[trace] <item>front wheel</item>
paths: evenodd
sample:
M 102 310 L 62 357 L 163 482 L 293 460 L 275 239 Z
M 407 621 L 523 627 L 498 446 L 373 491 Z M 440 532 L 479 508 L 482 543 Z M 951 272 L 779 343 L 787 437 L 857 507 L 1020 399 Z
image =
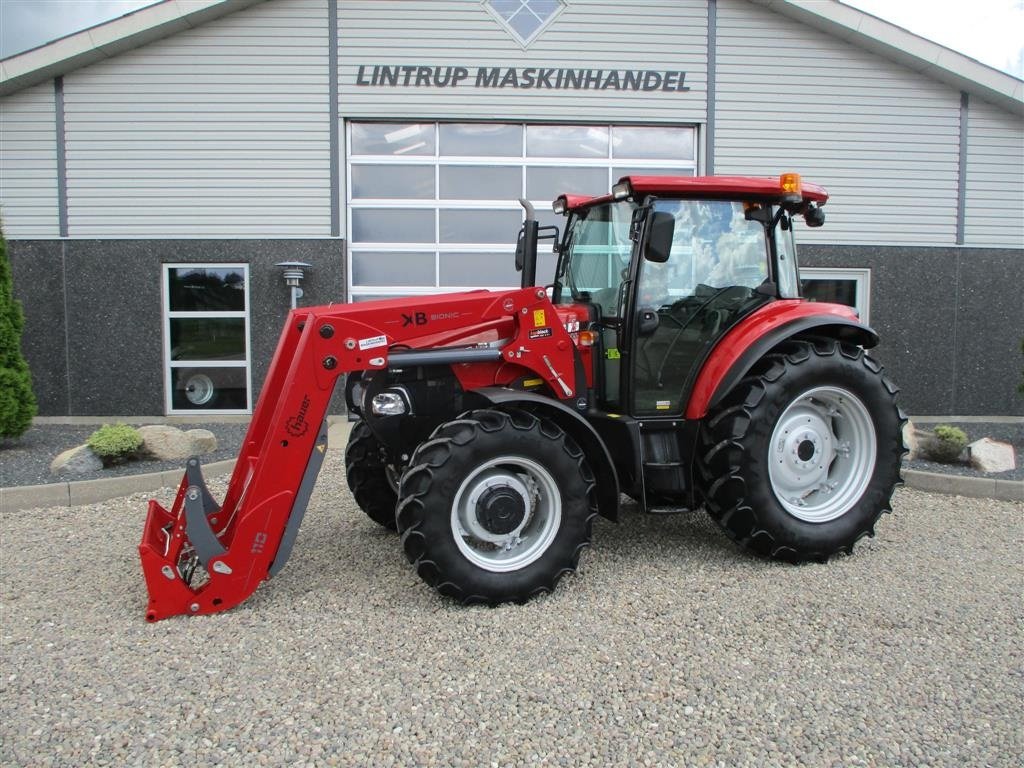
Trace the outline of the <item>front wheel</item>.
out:
M 576 569 L 581 552 L 589 542 L 596 509 L 592 494 L 596 483 L 581 450 L 562 429 L 525 411 L 478 410 L 438 427 L 430 439 L 417 448 L 401 481 L 397 521 L 406 556 L 426 583 L 464 603 L 524 602 L 537 594 L 552 591 L 561 576 Z
M 784 348 L 762 360 L 703 424 L 699 461 L 707 509 L 715 521 L 734 540 L 762 554 L 795 562 L 810 560 L 824 561 L 838 552 L 851 552 L 856 540 L 873 533 L 879 515 L 890 510 L 891 495 L 900 478 L 903 416 L 895 402 L 896 388 L 882 373 L 881 367 L 860 348 L 825 339 L 789 342 Z

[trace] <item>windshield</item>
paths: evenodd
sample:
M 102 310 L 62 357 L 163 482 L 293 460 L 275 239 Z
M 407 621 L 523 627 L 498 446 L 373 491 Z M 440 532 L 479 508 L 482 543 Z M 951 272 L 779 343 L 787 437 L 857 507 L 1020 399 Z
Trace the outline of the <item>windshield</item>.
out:
M 671 257 L 664 265 L 645 261 L 641 267 L 640 288 L 640 305 L 655 307 L 694 295 L 707 288 L 719 289 L 731 286 L 755 288 L 768 277 L 768 254 L 764 228 L 759 222 L 746 220 L 743 203 L 738 201 L 711 201 L 657 200 L 655 210 L 671 213 L 675 220 Z
M 632 244 L 629 234 L 635 204 L 625 201 L 592 207 L 573 219 L 569 232 L 565 282 L 574 301 L 589 301 L 600 306 L 603 316 L 615 316 L 618 312 L 619 287 L 627 274 L 631 256 Z

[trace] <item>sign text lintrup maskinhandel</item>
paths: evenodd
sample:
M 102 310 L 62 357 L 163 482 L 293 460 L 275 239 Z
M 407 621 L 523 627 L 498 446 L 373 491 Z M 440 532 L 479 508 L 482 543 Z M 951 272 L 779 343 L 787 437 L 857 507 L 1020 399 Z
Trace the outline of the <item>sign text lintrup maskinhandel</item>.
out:
M 517 68 L 511 67 L 478 67 L 474 70 L 460 66 L 382 65 L 359 65 L 355 81 L 356 86 L 401 87 L 453 87 L 464 86 L 480 88 L 548 89 L 685 92 L 691 89 L 685 85 L 686 71 L 550 68 L 544 67 Z

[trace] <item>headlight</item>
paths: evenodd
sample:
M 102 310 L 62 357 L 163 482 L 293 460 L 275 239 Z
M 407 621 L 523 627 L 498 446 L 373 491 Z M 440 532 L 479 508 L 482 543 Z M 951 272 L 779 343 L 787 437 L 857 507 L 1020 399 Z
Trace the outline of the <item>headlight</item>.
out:
M 371 410 L 374 415 L 381 416 L 391 416 L 402 415 L 408 412 L 408 406 L 405 399 L 401 393 L 393 391 L 386 391 L 373 396 L 371 404 Z

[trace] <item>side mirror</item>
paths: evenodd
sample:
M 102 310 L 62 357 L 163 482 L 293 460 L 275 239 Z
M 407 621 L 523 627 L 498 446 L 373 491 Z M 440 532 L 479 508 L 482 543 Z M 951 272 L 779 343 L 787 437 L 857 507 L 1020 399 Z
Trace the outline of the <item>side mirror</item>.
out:
M 654 211 L 647 232 L 647 241 L 644 247 L 644 258 L 649 261 L 657 263 L 664 263 L 668 261 L 671 251 L 673 240 L 675 219 L 671 213 Z
M 823 226 L 825 222 L 825 214 L 821 207 L 809 203 L 804 213 L 804 218 L 808 227 L 815 228 Z

